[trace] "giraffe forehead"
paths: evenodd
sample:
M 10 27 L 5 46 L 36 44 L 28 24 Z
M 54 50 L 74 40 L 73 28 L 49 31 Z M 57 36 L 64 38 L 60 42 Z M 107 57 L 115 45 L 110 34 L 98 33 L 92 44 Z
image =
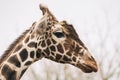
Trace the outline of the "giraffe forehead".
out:
M 52 28 L 53 32 L 62 32 L 62 25 L 61 25 L 59 23 L 55 24 Z

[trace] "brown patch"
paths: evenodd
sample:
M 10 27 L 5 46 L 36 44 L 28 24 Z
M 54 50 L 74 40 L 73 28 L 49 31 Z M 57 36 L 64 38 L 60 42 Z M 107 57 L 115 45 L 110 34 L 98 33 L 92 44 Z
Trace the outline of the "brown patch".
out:
M 30 37 L 32 40 L 35 36 L 35 32 L 33 32 L 30 36 Z
M 75 52 L 78 53 L 79 53 L 79 52 L 81 48 L 77 45 L 76 46 Z
M 48 58 L 52 60 L 55 61 L 54 57 L 52 56 L 51 56 Z
M 45 39 L 49 38 L 48 37 L 48 32 L 46 32 L 45 35 Z
M 27 66 L 28 66 L 33 63 L 32 62 L 32 61 L 28 61 L 24 64 Z
M 72 57 L 72 59 L 75 63 L 76 61 L 76 57 Z
M 41 44 L 41 47 L 45 47 L 46 45 L 44 39 Z
M 75 41 L 73 41 L 72 46 L 71 45 L 72 49 L 75 49 L 76 43 L 75 45 Z
M 4 76 L 6 79 L 7 80 L 17 80 L 16 77 L 16 71 L 12 70 L 7 64 L 5 64 L 2 69 L 1 72 Z
M 23 49 L 19 54 L 22 61 L 24 62 L 28 57 L 28 51 L 25 49 Z
M 53 46 L 50 46 L 50 50 L 55 52 L 56 50 L 55 46 L 51 45 Z
M 48 27 L 47 26 L 46 31 L 49 31 L 50 29 L 50 27 Z
M 57 48 L 60 53 L 64 53 L 64 52 L 63 48 L 61 44 L 59 44 L 58 43 Z
M 49 26 L 51 26 L 51 23 L 49 22 L 46 24 Z
M 30 42 L 28 45 L 28 47 L 33 48 L 33 47 L 37 48 L 37 43 L 33 42 Z
M 62 55 L 58 54 L 56 54 L 56 60 L 60 60 L 62 57 Z
M 22 41 L 20 40 L 24 40 L 23 39 L 29 31 L 30 30 L 26 30 L 23 34 L 14 41 L 4 53 L 1 57 L 0 62 L 0 64 L 8 58 L 8 57 L 16 46 L 16 45 Z
M 47 54 L 43 52 L 40 53 L 46 58 L 47 56 L 46 57 Z
M 69 56 L 72 56 L 71 52 L 69 50 L 66 54 Z
M 48 46 L 51 45 L 51 42 L 48 38 L 47 40 L 47 44 Z
M 67 50 L 70 48 L 69 44 L 64 43 L 64 47 L 66 51 Z
M 18 51 L 22 48 L 22 44 L 19 45 L 15 48 L 14 53 Z
M 33 58 L 34 58 L 35 52 L 33 51 L 30 52 L 30 57 Z
M 36 57 L 39 58 L 41 57 L 41 50 L 39 48 L 36 52 Z
M 20 79 L 24 73 L 27 69 L 28 68 L 24 69 L 23 69 L 20 75 Z
M 55 53 L 51 52 L 52 55 L 55 56 Z
M 49 56 L 50 52 L 48 48 L 47 47 L 44 51 L 47 56 Z
M 63 58 L 64 61 L 66 62 L 70 62 L 71 60 L 71 59 L 64 55 Z
M 53 44 L 56 44 L 57 43 L 53 38 L 52 40 Z
M 25 40 L 24 42 L 27 43 L 29 40 L 29 35 Z
M 41 44 L 41 41 L 39 41 L 38 46 Z
M 75 55 L 77 57 L 79 53 L 75 53 L 72 55 Z
M 9 62 L 13 64 L 18 67 L 21 67 L 21 64 L 16 55 L 13 56 L 8 59 L 8 63 Z

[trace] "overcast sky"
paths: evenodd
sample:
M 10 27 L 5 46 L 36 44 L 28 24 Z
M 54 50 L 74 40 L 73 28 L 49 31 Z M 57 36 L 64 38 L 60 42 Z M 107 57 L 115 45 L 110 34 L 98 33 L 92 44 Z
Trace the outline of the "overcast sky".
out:
M 106 31 L 107 27 L 113 27 L 114 24 L 114 29 L 111 35 L 111 36 L 115 37 L 118 36 L 119 31 L 120 19 L 120 1 L 118 0 L 0 0 L 0 37 L 0 50 L 1 54 L 4 52 L 11 42 L 13 42 L 24 30 L 29 28 L 33 22 L 39 20 L 42 16 L 42 14 L 40 10 L 39 9 L 39 4 L 42 3 L 46 4 L 54 14 L 59 20 L 66 20 L 70 23 L 74 25 L 75 28 L 80 36 L 80 37 L 86 44 L 87 45 L 89 43 L 93 46 L 99 42 L 99 40 L 98 36 L 95 35 L 96 31 L 97 31 L 96 28 L 100 29 L 101 32 L 102 30 L 102 35 L 104 35 Z M 111 26 L 109 26 L 107 23 L 107 20 L 108 19 Z M 94 41 L 95 42 L 94 44 L 90 41 Z M 106 16 L 108 18 L 106 20 Z M 89 41 L 88 39 L 89 36 Z M 94 35 L 94 39 L 93 37 Z
M 42 17 L 42 13 L 39 9 L 39 4 L 42 3 L 46 4 L 52 12 L 57 18 L 59 20 L 66 20 L 70 23 L 73 24 L 80 37 L 80 38 L 88 47 L 92 52 L 91 48 L 96 48 L 100 41 L 100 35 L 99 37 L 97 33 L 100 33 L 103 39 L 106 32 L 109 32 L 110 36 L 108 37 L 110 37 L 108 41 L 106 46 L 110 46 L 106 48 L 108 48 L 108 50 L 111 50 L 113 47 L 111 43 L 111 42 L 115 42 L 119 44 L 120 38 L 120 0 L 0 0 L 0 55 L 3 54 L 3 53 L 12 42 L 23 32 L 31 26 L 33 22 L 38 20 Z M 97 53 L 91 53 L 93 54 L 97 57 Z

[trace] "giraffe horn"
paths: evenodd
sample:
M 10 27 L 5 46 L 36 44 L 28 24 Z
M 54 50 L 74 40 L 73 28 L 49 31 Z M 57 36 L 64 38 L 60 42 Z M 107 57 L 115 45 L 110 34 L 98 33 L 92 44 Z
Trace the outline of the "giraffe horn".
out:
M 51 15 L 54 20 L 58 21 L 54 15 L 52 14 L 48 7 L 44 4 L 40 4 L 39 7 L 41 10 L 44 16 L 47 12 L 48 15 Z
M 42 4 L 39 5 L 39 6 L 43 13 L 43 15 L 47 12 L 48 14 L 48 7 L 46 5 Z

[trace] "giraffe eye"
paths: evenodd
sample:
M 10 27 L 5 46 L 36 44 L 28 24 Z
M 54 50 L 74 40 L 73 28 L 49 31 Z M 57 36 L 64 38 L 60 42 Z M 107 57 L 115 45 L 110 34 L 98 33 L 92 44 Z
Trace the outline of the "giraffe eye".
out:
M 56 33 L 52 33 L 58 38 L 60 38 L 64 37 L 64 36 L 63 32 L 54 32 Z

